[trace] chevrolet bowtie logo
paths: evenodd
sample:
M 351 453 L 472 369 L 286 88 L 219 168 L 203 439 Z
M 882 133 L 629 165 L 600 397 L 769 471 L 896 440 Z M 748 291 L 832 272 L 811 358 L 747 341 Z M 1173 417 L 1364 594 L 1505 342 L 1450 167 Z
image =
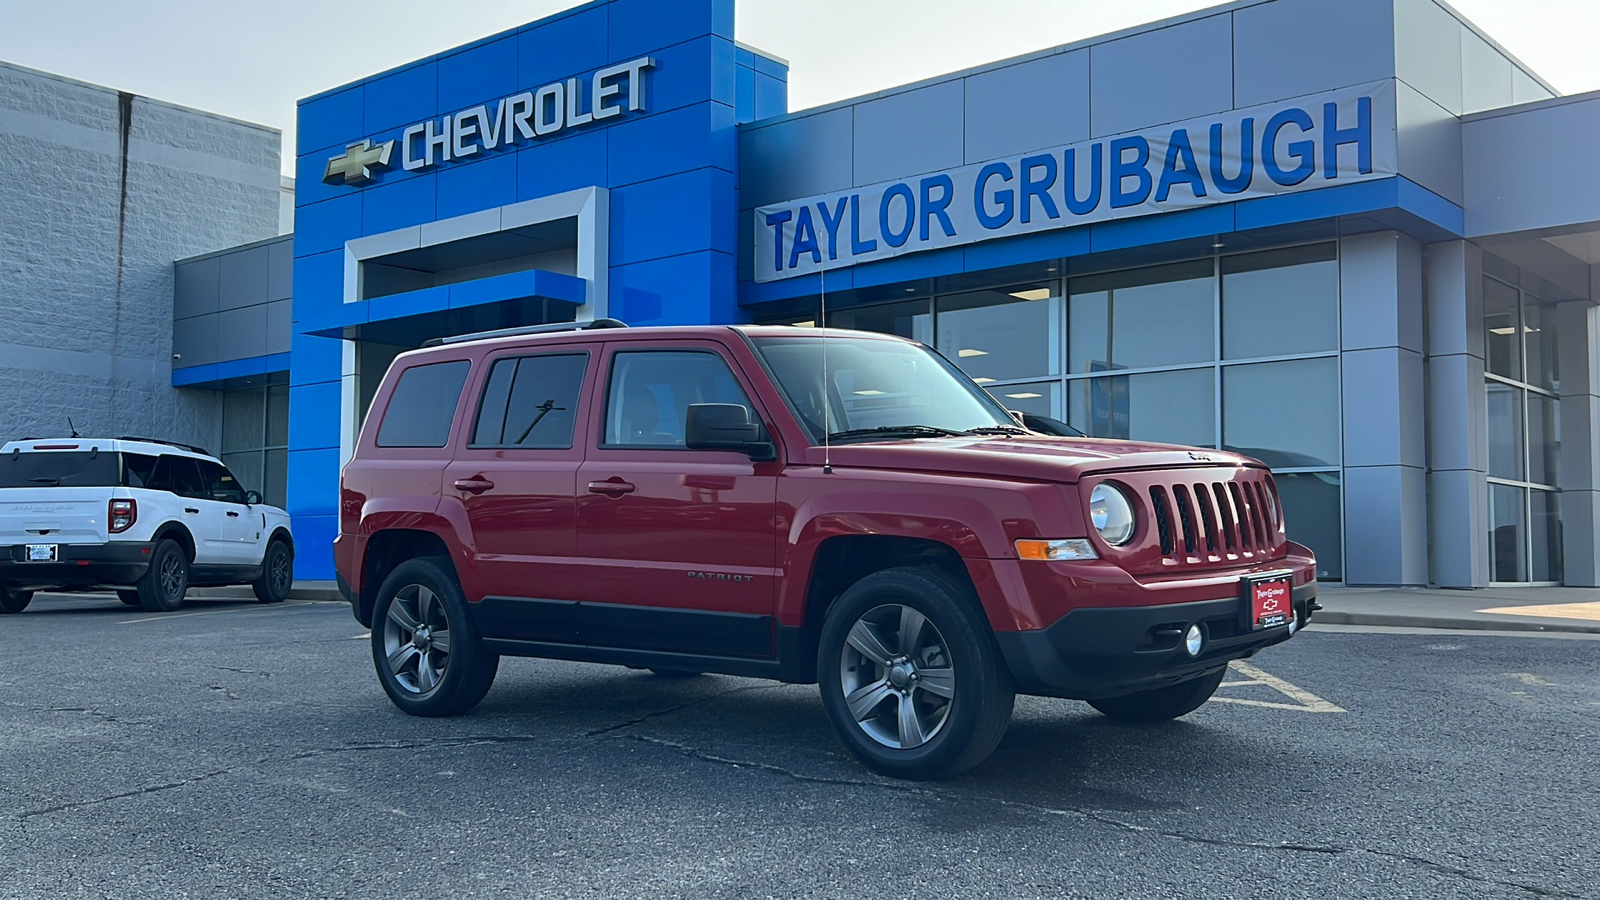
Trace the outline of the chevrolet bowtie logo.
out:
M 358 143 L 350 144 L 344 153 L 329 160 L 323 180 L 328 183 L 358 184 L 372 179 L 372 168 L 383 168 L 388 166 L 396 141 L 390 141 L 374 146 L 370 140 L 364 139 Z

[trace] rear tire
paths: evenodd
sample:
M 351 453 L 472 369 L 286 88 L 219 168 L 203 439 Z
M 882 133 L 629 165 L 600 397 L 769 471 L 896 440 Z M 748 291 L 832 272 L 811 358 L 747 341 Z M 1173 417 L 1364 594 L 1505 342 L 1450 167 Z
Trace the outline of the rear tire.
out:
M 252 589 L 259 602 L 265 604 L 280 603 L 288 598 L 293 582 L 293 554 L 284 542 L 275 540 L 268 547 L 263 560 L 263 572 L 261 578 L 252 583 Z
M 372 622 L 371 649 L 380 682 L 393 703 L 407 714 L 431 718 L 464 714 L 478 705 L 490 689 L 498 668 L 499 657 L 485 649 L 468 610 L 460 588 L 446 561 L 425 558 L 406 561 L 390 572 L 379 591 Z
M 34 592 L 7 587 L 0 587 L 0 614 L 14 614 L 23 612 L 30 603 Z
M 119 600 L 124 604 L 130 606 L 141 606 L 141 601 L 137 590 L 117 590 L 116 594 Z
M 136 594 L 143 609 L 151 612 L 176 610 L 183 604 L 188 585 L 189 561 L 182 547 L 175 541 L 164 539 L 156 544 L 147 573 L 136 583 Z
M 824 710 L 846 748 L 869 768 L 884 775 L 912 779 L 939 779 L 967 770 L 986 759 L 1004 735 L 1011 716 L 1015 689 L 972 588 L 930 568 L 895 568 L 871 574 L 846 590 L 826 615 L 819 646 L 818 669 Z
M 1228 669 L 1224 667 L 1214 672 L 1170 686 L 1121 696 L 1087 701 L 1089 705 L 1104 715 L 1115 720 L 1130 722 L 1151 723 L 1171 720 L 1192 712 L 1209 700 L 1226 675 Z

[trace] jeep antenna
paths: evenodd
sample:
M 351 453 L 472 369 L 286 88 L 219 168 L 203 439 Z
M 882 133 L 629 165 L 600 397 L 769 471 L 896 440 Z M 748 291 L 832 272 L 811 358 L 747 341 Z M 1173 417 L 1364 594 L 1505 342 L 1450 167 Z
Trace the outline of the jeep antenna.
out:
M 71 417 L 68 417 L 70 437 L 75 439 L 81 437 L 72 421 Z
M 831 404 L 829 386 L 829 377 L 827 359 L 827 335 L 825 271 L 820 271 L 820 323 L 822 330 L 822 374 L 821 397 L 823 407 L 824 453 L 823 475 L 831 475 L 833 471 L 831 464 L 831 428 L 829 410 Z

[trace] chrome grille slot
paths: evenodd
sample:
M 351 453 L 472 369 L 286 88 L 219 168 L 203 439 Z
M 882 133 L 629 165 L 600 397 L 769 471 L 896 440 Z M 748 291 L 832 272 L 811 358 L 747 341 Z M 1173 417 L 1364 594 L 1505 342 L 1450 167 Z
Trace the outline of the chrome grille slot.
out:
M 1260 468 L 1240 466 L 1218 466 L 1159 471 L 1117 473 L 1118 482 L 1131 486 L 1144 501 L 1143 514 L 1149 517 L 1143 538 L 1125 550 L 1110 548 L 1112 554 L 1123 558 L 1130 571 L 1163 572 L 1185 569 L 1195 570 L 1252 564 L 1275 558 L 1283 552 L 1274 487 L 1270 474 Z M 1122 556 L 1126 553 L 1138 556 L 1136 560 Z

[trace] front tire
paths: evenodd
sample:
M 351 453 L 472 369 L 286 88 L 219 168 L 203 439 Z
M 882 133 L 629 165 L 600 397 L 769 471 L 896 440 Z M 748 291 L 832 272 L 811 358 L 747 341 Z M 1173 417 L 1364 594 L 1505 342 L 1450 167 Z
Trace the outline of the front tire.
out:
M 288 598 L 293 582 L 293 554 L 284 542 L 275 540 L 269 546 L 264 556 L 262 576 L 252 584 L 252 589 L 259 602 L 265 604 L 280 603 Z
M 490 688 L 498 668 L 499 656 L 484 649 L 455 577 L 439 559 L 416 559 L 401 564 L 383 581 L 374 610 L 371 644 L 374 662 L 382 685 L 392 702 L 406 713 L 417 716 L 438 717 L 464 714 L 479 704 Z
M 34 592 L 21 590 L 9 587 L 0 587 L 0 614 L 14 614 L 23 612 L 31 602 Z
M 828 612 L 819 646 L 818 669 L 824 710 L 846 748 L 870 769 L 885 775 L 913 780 L 947 777 L 977 765 L 989 755 L 1005 733 L 1013 709 L 1014 687 L 971 588 L 929 568 L 896 568 L 871 574 L 848 589 Z
M 183 549 L 177 542 L 170 540 L 160 540 L 154 549 L 148 571 L 136 584 L 136 591 L 141 607 L 151 612 L 176 610 L 183 604 L 188 585 L 189 561 Z
M 1168 721 L 1192 712 L 1209 700 L 1226 675 L 1227 669 L 1223 667 L 1214 672 L 1170 686 L 1121 696 L 1087 701 L 1093 708 L 1110 718 L 1121 721 L 1145 723 Z

